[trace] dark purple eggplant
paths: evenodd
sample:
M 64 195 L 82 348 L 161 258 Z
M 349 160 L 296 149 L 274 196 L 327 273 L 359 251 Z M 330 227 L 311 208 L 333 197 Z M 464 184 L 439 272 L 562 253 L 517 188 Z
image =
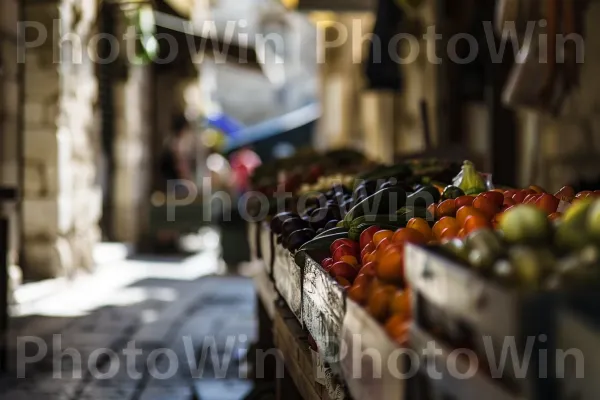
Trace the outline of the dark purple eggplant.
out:
M 320 208 L 316 210 L 311 214 L 310 219 L 310 224 L 313 229 L 317 230 L 325 227 L 326 224 L 331 220 L 336 219 L 332 208 L 324 207 L 325 208 Z
M 314 238 L 316 234 L 314 230 L 310 229 L 302 229 L 292 233 L 289 237 L 287 241 L 287 247 L 286 247 L 289 251 L 294 252 L 300 248 L 303 245 Z
M 294 217 L 296 218 L 291 218 L 287 220 L 283 223 L 282 230 L 282 234 L 284 237 L 288 237 L 294 232 L 298 230 L 303 229 L 308 227 L 308 222 L 300 218 Z
M 298 216 L 293 213 L 289 212 L 283 212 L 279 214 L 278 214 L 271 220 L 270 227 L 273 232 L 277 234 L 281 234 L 282 233 L 282 229 L 284 222 L 291 218 L 298 217 Z
M 324 231 L 337 227 L 337 225 L 339 222 L 339 220 L 332 220 L 328 222 L 323 229 Z

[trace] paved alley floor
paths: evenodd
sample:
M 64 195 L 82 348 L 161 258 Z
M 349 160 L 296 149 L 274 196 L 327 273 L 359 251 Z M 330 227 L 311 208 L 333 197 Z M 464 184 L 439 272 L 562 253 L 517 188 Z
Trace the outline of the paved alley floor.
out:
M 154 258 L 118 261 L 99 268 L 95 274 L 78 278 L 74 281 L 60 280 L 23 286 L 16 294 L 20 304 L 12 321 L 10 340 L 10 375 L 0 379 L 0 399 L 7 400 L 118 400 L 233 400 L 242 399 L 252 386 L 245 378 L 244 352 L 256 338 L 255 299 L 253 281 L 241 277 L 215 276 L 218 266 L 218 258 L 214 252 L 208 251 L 185 259 Z

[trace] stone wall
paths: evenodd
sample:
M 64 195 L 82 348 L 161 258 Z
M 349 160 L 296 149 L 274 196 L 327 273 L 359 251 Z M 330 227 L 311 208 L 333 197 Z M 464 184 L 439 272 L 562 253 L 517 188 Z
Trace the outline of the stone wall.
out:
M 20 97 L 17 57 L 17 21 L 19 20 L 17 0 L 5 0 L 0 3 L 0 184 L 15 187 L 19 187 L 19 150 L 18 141 Z M 15 204 L 6 204 L 1 212 L 6 217 L 10 218 L 11 239 L 10 264 L 16 264 L 18 252 L 18 230 L 19 220 Z
M 114 92 L 115 100 L 115 126 L 116 130 L 115 141 L 115 185 L 113 189 L 113 235 L 115 240 L 123 242 L 136 243 L 139 238 L 144 226 L 148 211 L 152 165 L 151 151 L 152 147 L 152 131 L 154 127 L 153 104 L 152 71 L 151 66 L 133 65 L 129 67 L 127 80 L 116 85 Z
M 94 34 L 97 5 L 95 0 L 61 0 L 26 5 L 25 20 L 43 23 L 49 35 L 42 45 L 27 50 L 25 64 L 25 196 L 23 204 L 24 220 L 24 272 L 29 278 L 39 279 L 68 274 L 79 268 L 93 267 L 92 248 L 100 238 L 98 223 L 101 213 L 101 191 L 96 182 L 96 155 L 99 151 L 98 126 L 95 114 L 97 87 L 94 65 L 87 52 L 90 37 Z M 74 34 L 72 40 L 59 43 L 66 34 Z M 52 35 L 55 27 L 59 27 L 61 36 Z

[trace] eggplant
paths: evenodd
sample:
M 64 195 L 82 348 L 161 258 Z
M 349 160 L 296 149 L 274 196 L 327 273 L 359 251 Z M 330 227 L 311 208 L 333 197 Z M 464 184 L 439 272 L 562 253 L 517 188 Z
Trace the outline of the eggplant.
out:
M 440 201 L 441 195 L 438 189 L 433 186 L 426 185 L 421 187 L 415 192 L 409 195 L 406 200 L 406 204 L 408 207 L 423 208 L 428 208 L 432 203 L 436 203 Z
M 327 230 L 331 229 L 336 228 L 338 223 L 339 223 L 339 220 L 330 220 L 325 226 L 323 229 L 323 230 Z
M 298 250 L 301 246 L 313 239 L 316 235 L 315 231 L 309 228 L 305 228 L 294 232 L 291 234 L 287 241 L 287 247 L 286 247 L 289 251 L 294 252 Z
M 289 212 L 283 212 L 279 214 L 278 214 L 271 220 L 270 227 L 272 231 L 276 234 L 281 234 L 282 232 L 283 223 L 289 219 L 293 218 L 298 216 L 293 213 Z
M 283 223 L 282 230 L 282 234 L 285 238 L 289 236 L 295 231 L 309 227 L 308 226 L 308 222 L 300 218 L 290 218 Z
M 320 208 L 316 210 L 311 214 L 310 219 L 310 225 L 313 229 L 317 230 L 325 227 L 326 224 L 331 220 L 335 219 L 333 208 L 325 207 L 324 208 Z

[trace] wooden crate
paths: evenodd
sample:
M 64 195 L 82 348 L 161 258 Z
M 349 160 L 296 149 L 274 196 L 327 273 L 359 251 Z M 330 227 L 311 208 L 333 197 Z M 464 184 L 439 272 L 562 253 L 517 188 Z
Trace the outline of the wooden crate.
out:
M 340 339 L 346 306 L 346 294 L 342 287 L 312 258 L 310 254 L 306 253 L 302 288 L 303 292 L 302 299 L 302 319 L 304 326 L 309 332 L 317 344 L 320 353 L 333 372 L 341 376 L 340 355 Z
M 373 399 L 390 400 L 400 400 L 405 398 L 406 382 L 398 378 L 398 372 L 403 373 L 407 371 L 404 357 L 394 357 L 404 351 L 397 343 L 391 340 L 380 324 L 368 314 L 363 307 L 348 298 L 342 333 L 343 346 L 347 349 L 341 362 L 344 378 L 353 400 L 369 400 Z M 381 362 L 375 359 L 379 357 Z
M 287 304 L 296 317 L 298 321 L 302 321 L 301 315 L 302 309 L 302 275 L 304 266 L 296 265 L 295 259 L 291 253 L 280 245 L 275 245 L 275 257 L 273 265 L 273 279 L 278 292 Z

